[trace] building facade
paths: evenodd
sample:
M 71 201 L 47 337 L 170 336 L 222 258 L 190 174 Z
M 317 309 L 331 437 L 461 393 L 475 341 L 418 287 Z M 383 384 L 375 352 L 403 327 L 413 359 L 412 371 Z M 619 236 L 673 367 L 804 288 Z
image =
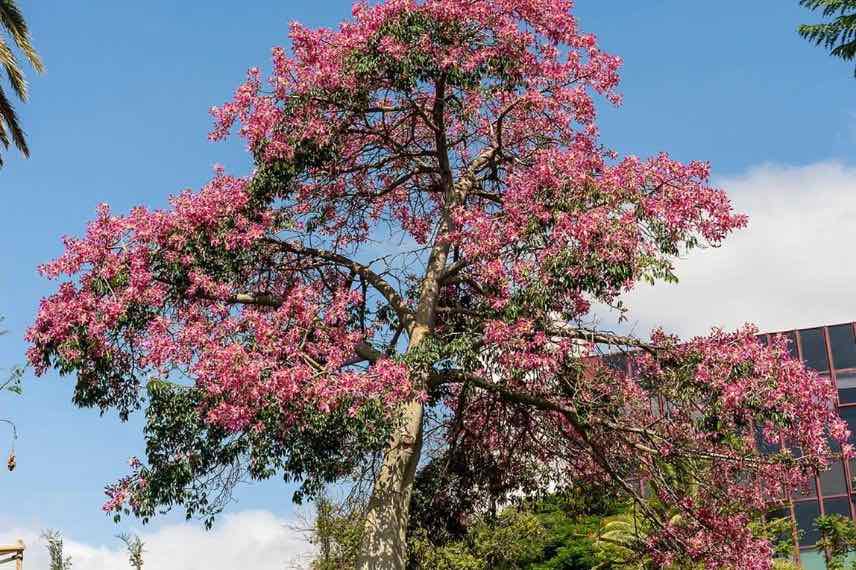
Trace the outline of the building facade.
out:
M 848 424 L 851 431 L 856 435 L 856 323 L 847 323 L 760 335 L 761 341 L 767 343 L 773 336 L 782 335 L 788 338 L 792 355 L 820 374 L 832 378 L 837 388 L 837 406 L 840 415 Z M 849 461 L 835 461 L 827 472 L 822 473 L 805 489 L 794 490 L 786 503 L 776 514 L 780 516 L 791 516 L 800 535 L 793 537 L 799 549 L 800 563 L 808 570 L 825 568 L 822 556 L 813 549 L 820 535 L 813 522 L 820 515 L 837 514 L 856 520 L 856 488 L 853 481 L 856 476 L 856 458 Z

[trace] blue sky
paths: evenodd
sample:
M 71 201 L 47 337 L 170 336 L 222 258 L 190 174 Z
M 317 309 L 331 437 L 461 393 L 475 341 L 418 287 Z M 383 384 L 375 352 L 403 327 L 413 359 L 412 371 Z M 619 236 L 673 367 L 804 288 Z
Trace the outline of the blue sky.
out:
M 347 0 L 228 2 L 224 0 L 127 2 L 48 0 L 21 0 L 48 72 L 32 79 L 32 100 L 20 109 L 33 154 L 27 161 L 11 151 L 0 174 L 3 197 L 0 209 L 0 309 L 10 333 L 0 339 L 0 364 L 23 362 L 23 336 L 40 300 L 54 285 L 37 277 L 35 267 L 60 253 L 60 235 L 79 233 L 100 201 L 121 212 L 138 203 L 162 205 L 168 195 L 206 182 L 215 162 L 238 174 L 250 167 L 239 142 L 208 143 L 209 107 L 227 100 L 250 66 L 267 67 L 271 46 L 286 45 L 287 22 L 295 19 L 311 25 L 332 25 L 351 13 Z M 579 0 L 577 12 L 583 29 L 596 33 L 605 49 L 624 57 L 622 108 L 604 109 L 601 124 L 604 142 L 621 152 L 646 155 L 665 150 L 680 159 L 709 159 L 717 179 L 745 181 L 765 163 L 799 169 L 821 163 L 833 166 L 835 180 L 848 179 L 856 162 L 856 86 L 851 65 L 834 59 L 797 37 L 795 26 L 813 18 L 792 0 L 722 0 L 718 2 Z M 140 422 L 125 423 L 71 406 L 71 380 L 27 375 L 24 398 L 0 396 L 0 415 L 14 418 L 20 430 L 18 471 L 0 474 L 0 539 L 5 527 L 58 528 L 89 544 L 106 543 L 119 531 L 100 511 L 103 484 L 124 473 L 127 457 L 141 451 Z M 289 488 L 277 481 L 241 488 L 234 511 L 265 510 L 286 518 L 292 511 Z M 759 199 L 775 205 L 775 187 Z M 156 529 L 176 517 L 154 522 Z

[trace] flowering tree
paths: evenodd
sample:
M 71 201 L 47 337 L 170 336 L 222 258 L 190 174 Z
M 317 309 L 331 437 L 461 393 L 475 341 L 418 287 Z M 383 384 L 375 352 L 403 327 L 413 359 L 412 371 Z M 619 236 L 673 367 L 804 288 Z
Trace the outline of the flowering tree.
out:
M 599 50 L 594 37 L 579 32 L 568 0 L 392 0 L 378 5 L 355 4 L 352 19 L 335 30 L 290 27 L 291 52 L 273 49 L 273 73 L 266 83 L 254 68 L 231 102 L 213 110 L 216 140 L 238 127 L 256 164 L 251 175 L 237 178 L 218 170 L 208 186 L 173 197 L 169 210 L 136 209 L 120 217 L 102 205 L 83 238 L 67 238 L 65 254 L 41 269 L 47 277 L 64 279 L 57 292 L 43 301 L 29 336 L 29 359 L 40 374 L 52 367 L 77 375 L 75 403 L 121 413 L 146 407 L 147 461 L 132 460 L 132 474 L 109 489 L 108 510 L 128 509 L 143 517 L 180 503 L 189 515 L 216 513 L 232 485 L 246 474 L 260 479 L 278 473 L 300 482 L 298 500 L 380 457 L 368 511 L 359 568 L 403 568 L 409 503 L 429 409 L 452 447 L 471 450 L 496 466 L 496 488 L 532 490 L 548 482 L 614 486 L 634 500 L 647 526 L 635 544 L 664 566 L 689 560 L 717 567 L 769 568 L 770 543 L 747 530 L 748 521 L 830 459 L 830 437 L 842 443 L 849 434 L 830 408 L 831 385 L 788 357 L 784 341 L 761 347 L 750 328 L 682 342 L 658 332 L 646 343 L 594 328 L 593 302 L 620 307 L 620 295 L 639 281 L 673 280 L 671 259 L 701 244 L 717 244 L 747 220 L 733 211 L 724 192 L 710 187 L 705 163 L 679 163 L 666 156 L 621 158 L 600 144 L 595 123 L 595 94 L 617 105 L 618 59 Z M 634 375 L 587 358 L 595 346 L 631 352 Z M 784 443 L 779 453 L 762 455 L 755 449 L 756 428 L 766 443 Z M 655 500 L 642 496 L 633 482 L 647 479 Z

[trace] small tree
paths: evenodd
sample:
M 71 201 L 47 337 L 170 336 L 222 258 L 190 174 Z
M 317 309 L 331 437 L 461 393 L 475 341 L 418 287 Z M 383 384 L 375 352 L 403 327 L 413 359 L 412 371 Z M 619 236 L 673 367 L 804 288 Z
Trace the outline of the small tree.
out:
M 72 567 L 72 560 L 70 556 L 65 556 L 63 549 L 63 540 L 61 532 L 49 529 L 43 532 L 42 536 L 46 541 L 50 559 L 50 570 L 70 570 Z
M 364 526 L 364 510 L 358 505 L 339 505 L 325 497 L 319 497 L 315 505 L 315 518 L 312 524 L 310 542 L 316 546 L 317 555 L 311 562 L 311 570 L 335 570 L 355 567 L 361 544 Z
M 829 570 L 844 570 L 847 556 L 856 550 L 856 524 L 849 518 L 838 515 L 826 515 L 816 519 L 815 524 L 821 535 L 816 547 L 824 556 Z M 856 570 L 856 561 L 850 567 Z
M 762 347 L 751 327 L 683 342 L 658 330 L 648 340 L 621 336 L 599 324 L 593 306 L 611 306 L 623 317 L 622 294 L 641 282 L 674 281 L 673 259 L 701 245 L 717 245 L 747 221 L 709 181 L 709 165 L 658 156 L 621 158 L 599 140 L 595 96 L 617 104 L 619 59 L 598 49 L 595 37 L 581 32 L 568 0 L 393 0 L 355 3 L 352 20 L 333 30 L 291 26 L 292 51 L 276 48 L 269 82 L 254 68 L 231 102 L 215 110 L 215 140 L 239 124 L 255 166 L 245 178 L 218 172 L 200 192 L 177 195 L 165 212 L 139 208 L 122 217 L 102 205 L 83 239 L 68 239 L 65 254 L 42 268 L 44 275 L 65 280 L 43 303 L 29 335 L 29 358 L 39 375 L 51 368 L 77 376 L 74 402 L 127 415 L 145 407 L 147 461 L 134 461 L 131 475 L 110 488 L 106 510 L 149 517 L 177 503 L 211 521 L 241 478 L 280 476 L 300 483 L 295 500 L 319 494 L 328 483 L 368 472 L 374 480 L 357 568 L 404 568 L 410 505 L 425 438 L 435 436 L 497 466 L 487 491 L 524 492 L 575 482 L 620 488 L 653 528 L 642 548 L 657 561 L 751 569 L 769 563 L 770 546 L 746 527 L 776 497 L 830 461 L 830 439 L 845 442 L 850 433 L 831 405 L 835 386 L 789 357 L 784 339 Z M 599 350 L 630 354 L 635 375 L 590 358 Z M 788 443 L 780 454 L 761 456 L 752 443 L 758 427 L 769 442 Z M 655 484 L 662 503 L 652 506 L 632 482 L 637 476 Z
M 818 45 L 822 45 L 831 51 L 832 55 L 848 61 L 856 58 L 856 0 L 801 0 L 800 4 L 812 10 L 820 10 L 825 18 L 833 17 L 830 22 L 815 24 L 807 24 L 799 26 L 799 32 L 801 36 Z
M 10 370 L 6 378 L 0 381 L 0 393 L 6 392 L 18 395 L 22 395 L 22 380 L 24 371 L 22 367 L 16 366 Z M 8 425 L 11 431 L 11 443 L 6 465 L 7 469 L 11 472 L 16 468 L 16 464 L 15 446 L 18 437 L 17 428 L 13 420 L 0 417 L 0 423 Z M 5 335 L 6 330 L 0 330 L 0 336 Z M 2 322 L 2 317 L 0 317 L 0 322 Z
M 121 534 L 117 536 L 125 545 L 129 556 L 130 565 L 136 570 L 142 570 L 143 564 L 144 543 L 138 535 Z

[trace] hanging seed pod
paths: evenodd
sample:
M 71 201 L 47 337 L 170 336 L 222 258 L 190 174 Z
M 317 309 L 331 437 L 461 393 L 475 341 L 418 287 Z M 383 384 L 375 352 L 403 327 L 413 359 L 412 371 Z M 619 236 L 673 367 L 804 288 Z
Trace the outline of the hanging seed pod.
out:
M 10 472 L 15 470 L 16 464 L 16 457 L 14 451 L 11 451 L 9 455 L 7 463 L 7 467 Z

